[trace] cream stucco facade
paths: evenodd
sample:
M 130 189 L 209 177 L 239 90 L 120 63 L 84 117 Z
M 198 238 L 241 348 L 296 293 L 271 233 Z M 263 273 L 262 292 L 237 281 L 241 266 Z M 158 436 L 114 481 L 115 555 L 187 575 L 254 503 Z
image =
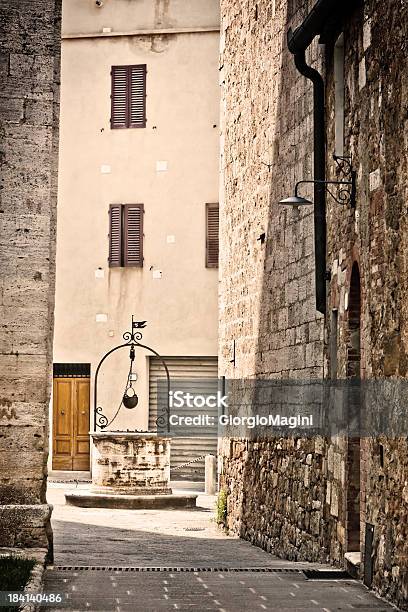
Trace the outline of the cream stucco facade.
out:
M 218 270 L 205 267 L 205 204 L 218 202 L 219 95 L 218 76 L 219 21 L 218 0 L 105 0 L 100 8 L 93 0 L 65 0 L 63 9 L 60 141 L 54 363 L 91 363 L 91 399 L 96 365 L 103 354 L 122 340 L 122 333 L 129 329 L 132 313 L 139 320 L 148 320 L 143 340 L 164 356 L 217 356 L 217 302 Z M 110 129 L 111 66 L 146 64 L 146 127 L 139 129 Z M 144 203 L 144 262 L 141 268 L 109 268 L 109 206 L 113 203 Z M 128 366 L 128 354 L 125 350 L 119 358 L 114 358 L 103 372 L 100 394 L 108 417 L 116 410 L 125 384 Z M 137 354 L 139 407 L 116 420 L 115 428 L 146 429 L 148 422 L 148 360 L 146 354 Z

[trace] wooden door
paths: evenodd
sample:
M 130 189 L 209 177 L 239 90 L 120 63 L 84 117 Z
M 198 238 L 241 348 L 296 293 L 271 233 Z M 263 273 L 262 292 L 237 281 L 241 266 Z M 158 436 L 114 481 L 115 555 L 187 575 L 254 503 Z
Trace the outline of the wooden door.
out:
M 56 470 L 89 471 L 89 456 L 90 452 L 89 431 L 90 399 L 90 378 L 54 378 L 53 401 L 53 453 L 52 468 Z

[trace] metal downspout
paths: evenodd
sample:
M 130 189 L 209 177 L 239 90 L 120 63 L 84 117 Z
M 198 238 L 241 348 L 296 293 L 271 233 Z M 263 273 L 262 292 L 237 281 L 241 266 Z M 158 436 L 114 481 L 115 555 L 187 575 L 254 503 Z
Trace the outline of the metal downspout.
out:
M 324 181 L 326 177 L 325 166 L 325 111 L 324 104 L 325 92 L 324 81 L 320 73 L 306 63 L 305 50 L 293 53 L 296 67 L 301 74 L 313 82 L 314 146 L 314 180 Z M 314 234 L 315 256 L 315 275 L 316 309 L 324 315 L 326 311 L 326 191 L 324 183 L 314 183 Z

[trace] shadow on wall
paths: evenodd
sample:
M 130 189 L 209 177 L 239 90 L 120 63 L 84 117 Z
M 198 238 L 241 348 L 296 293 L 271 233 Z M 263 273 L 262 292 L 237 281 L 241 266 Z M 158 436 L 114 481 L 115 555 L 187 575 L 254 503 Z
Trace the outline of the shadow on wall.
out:
M 254 374 L 259 378 L 269 377 L 301 379 L 322 378 L 322 317 L 316 312 L 315 301 L 313 232 L 313 207 L 304 207 L 300 211 L 277 204 L 281 198 L 292 194 L 295 182 L 312 176 L 313 152 L 313 97 L 311 83 L 297 72 L 293 58 L 287 47 L 286 37 L 289 26 L 295 27 L 304 20 L 309 8 L 306 1 L 293 15 L 290 10 L 295 3 L 283 2 L 279 8 L 279 18 L 267 19 L 265 28 L 272 26 L 273 49 L 268 48 L 263 56 L 278 49 L 277 64 L 273 68 L 269 89 L 265 94 L 265 71 L 255 77 L 250 87 L 261 91 L 251 91 L 251 97 L 274 94 L 266 119 L 275 128 L 269 171 L 270 184 L 264 257 Z M 326 485 L 322 475 L 324 444 L 313 439 L 298 440 L 277 438 L 258 442 L 237 441 L 232 454 L 232 472 L 236 477 L 230 490 L 229 510 L 233 516 L 229 518 L 229 526 L 242 537 L 267 550 L 291 560 L 327 561 L 330 535 L 323 527 L 323 503 Z M 262 137 L 260 123 L 252 122 L 253 133 L 244 136 L 250 142 Z M 252 164 L 259 164 L 257 152 L 254 145 Z M 318 59 L 314 46 L 310 53 L 309 61 Z M 243 191 L 251 198 L 251 187 L 245 183 Z M 261 38 L 255 30 L 258 40 L 268 41 L 268 37 Z M 246 65 L 241 70 L 251 70 Z

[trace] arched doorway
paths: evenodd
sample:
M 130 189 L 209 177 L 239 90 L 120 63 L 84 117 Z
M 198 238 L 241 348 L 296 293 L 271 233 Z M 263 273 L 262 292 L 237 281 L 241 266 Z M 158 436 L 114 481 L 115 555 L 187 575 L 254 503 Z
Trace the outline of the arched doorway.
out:
M 358 264 L 354 262 L 352 270 L 350 286 L 348 316 L 347 376 L 350 380 L 347 411 L 349 431 L 347 449 L 347 466 L 346 513 L 346 552 L 360 552 L 360 460 L 361 456 L 360 433 L 361 405 L 360 383 L 361 373 L 361 297 L 360 276 Z

